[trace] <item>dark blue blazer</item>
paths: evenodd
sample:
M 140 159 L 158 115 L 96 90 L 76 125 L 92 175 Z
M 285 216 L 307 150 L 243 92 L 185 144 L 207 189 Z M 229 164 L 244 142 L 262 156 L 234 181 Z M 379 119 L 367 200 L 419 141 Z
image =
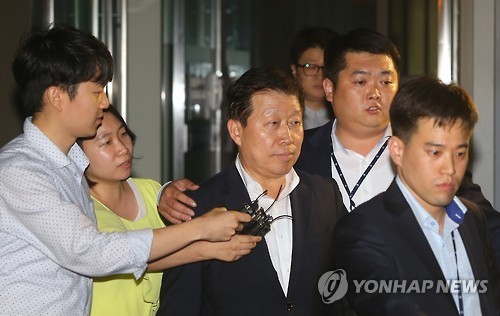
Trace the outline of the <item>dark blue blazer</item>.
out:
M 349 280 L 445 280 L 434 254 L 410 207 L 394 180 L 387 191 L 378 195 L 371 200 L 359 206 L 337 224 L 335 236 L 336 267 L 344 269 Z M 451 294 L 445 293 L 436 294 L 436 289 L 427 289 L 424 294 L 413 292 L 409 294 L 371 293 L 354 293 L 355 285 L 349 283 L 348 300 L 359 315 L 441 315 L 458 315 L 458 311 Z M 478 295 L 483 315 L 498 315 L 500 299 L 498 292 L 498 277 L 489 245 L 484 215 L 474 203 L 462 199 L 468 210 L 459 229 L 476 280 L 487 280 L 487 292 Z
M 333 234 L 335 225 L 340 218 L 347 213 L 343 205 L 341 196 L 336 183 L 332 179 L 297 171 L 301 181 L 290 195 L 293 220 L 293 249 L 288 296 L 284 294 L 269 255 L 265 238 L 246 256 L 235 262 L 228 263 L 214 260 L 190 264 L 166 270 L 164 274 L 161 293 L 159 315 L 250 315 L 267 315 L 271 316 L 288 315 L 333 315 L 332 306 L 323 304 L 318 289 L 318 280 L 323 273 L 333 269 Z M 233 166 L 211 178 L 196 191 L 190 192 L 191 197 L 197 201 L 196 214 L 200 215 L 215 207 L 225 206 L 229 209 L 240 209 L 244 203 L 251 201 L 236 167 Z
M 332 177 L 331 156 L 331 136 L 333 120 L 320 127 L 305 131 L 301 154 L 295 166 L 296 169 L 300 169 L 312 173 L 322 175 L 328 177 Z M 475 184 L 472 180 L 472 175 L 468 170 L 456 195 L 467 199 L 477 204 L 483 210 L 486 217 L 496 261 L 497 267 L 500 271 L 500 213 L 496 211 L 488 200 L 484 196 L 479 185 Z
M 317 174 L 327 177 L 332 177 L 331 156 L 331 133 L 333 124 L 333 120 L 321 126 L 313 129 L 304 131 L 304 140 L 302 146 L 301 153 L 297 162 L 294 168 L 306 171 L 310 173 Z

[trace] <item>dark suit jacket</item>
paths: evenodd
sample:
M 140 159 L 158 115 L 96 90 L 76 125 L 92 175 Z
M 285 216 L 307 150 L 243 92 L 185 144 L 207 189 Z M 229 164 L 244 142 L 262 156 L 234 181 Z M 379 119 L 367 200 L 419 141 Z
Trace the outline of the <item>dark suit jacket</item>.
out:
M 314 129 L 305 131 L 301 154 L 295 166 L 296 169 L 300 169 L 312 173 L 322 175 L 328 177 L 332 177 L 331 156 L 331 135 L 333 120 L 322 126 Z M 468 170 L 456 195 L 465 198 L 479 205 L 484 212 L 486 216 L 498 269 L 500 270 L 500 213 L 496 211 L 482 193 L 480 187 L 472 181 L 472 175 Z
M 335 266 L 345 270 L 348 280 L 445 280 L 434 254 L 410 207 L 394 180 L 388 190 L 358 207 L 338 223 L 335 235 Z M 355 295 L 355 285 L 350 283 L 348 293 L 348 300 L 359 315 L 457 315 L 458 311 L 450 293 L 437 294 L 435 289 L 426 290 L 425 294 L 411 293 L 407 294 L 372 293 L 368 294 L 364 292 Z M 483 315 L 497 315 L 500 298 L 495 291 L 497 276 L 491 251 L 488 242 L 487 230 L 483 214 L 475 204 L 462 199 L 468 210 L 459 229 L 476 280 L 488 280 L 486 293 L 479 295 Z
M 297 171 L 301 181 L 290 195 L 293 220 L 293 251 L 288 295 L 285 297 L 269 255 L 265 239 L 261 241 L 251 253 L 237 261 L 229 263 L 213 260 L 181 266 L 166 271 L 163 278 L 159 315 L 215 315 L 219 316 L 228 315 L 329 315 L 332 306 L 323 304 L 318 289 L 318 280 L 323 273 L 333 269 L 333 232 L 338 219 L 348 213 L 345 209 L 336 182 L 330 179 Z M 189 193 L 197 202 L 196 214 L 200 215 L 214 207 L 224 206 L 230 209 L 240 209 L 244 203 L 250 202 L 249 196 L 237 170 L 234 166 L 210 179 L 197 190 Z
M 334 120 L 331 121 L 322 126 L 312 129 L 304 131 L 304 140 L 302 145 L 301 154 L 294 168 L 306 171 L 310 173 L 317 174 L 327 177 L 332 177 L 331 156 L 331 133 Z

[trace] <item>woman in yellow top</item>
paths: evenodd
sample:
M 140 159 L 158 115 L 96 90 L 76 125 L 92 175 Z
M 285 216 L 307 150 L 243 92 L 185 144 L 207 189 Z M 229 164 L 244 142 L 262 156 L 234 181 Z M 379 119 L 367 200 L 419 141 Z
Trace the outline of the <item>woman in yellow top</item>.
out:
M 81 140 L 79 143 L 89 160 L 89 165 L 85 173 L 90 188 L 99 229 L 108 232 L 165 227 L 157 212 L 156 199 L 161 185 L 150 179 L 130 178 L 132 165 L 135 134 L 130 130 L 118 111 L 112 105 L 104 112 L 103 121 L 94 138 Z M 214 258 L 226 261 L 236 260 L 250 251 L 260 239 L 258 237 L 235 235 L 230 242 L 196 242 L 176 253 L 149 264 L 148 272 L 137 282 L 133 275 L 124 274 L 94 279 L 94 284 L 91 315 L 155 315 L 159 305 L 159 296 L 162 274 L 161 270 L 180 264 Z

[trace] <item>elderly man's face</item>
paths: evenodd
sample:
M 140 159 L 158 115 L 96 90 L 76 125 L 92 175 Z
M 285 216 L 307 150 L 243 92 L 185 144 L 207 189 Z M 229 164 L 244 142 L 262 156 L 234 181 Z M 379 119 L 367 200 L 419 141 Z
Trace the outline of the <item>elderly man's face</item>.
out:
M 256 180 L 267 180 L 281 177 L 289 172 L 297 160 L 299 156 L 303 139 L 302 112 L 299 102 L 296 96 L 273 91 L 264 91 L 256 94 L 252 97 L 253 110 L 247 121 L 247 126 L 243 127 L 240 122 L 232 120 L 228 121 L 228 127 L 231 137 L 239 147 L 239 156 L 245 170 Z

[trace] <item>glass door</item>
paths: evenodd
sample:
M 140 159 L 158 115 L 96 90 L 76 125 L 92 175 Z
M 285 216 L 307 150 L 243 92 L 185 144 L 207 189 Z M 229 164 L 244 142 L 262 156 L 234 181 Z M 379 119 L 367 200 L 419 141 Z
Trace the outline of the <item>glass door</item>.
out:
M 248 49 L 248 37 L 239 33 L 240 27 L 229 27 L 241 22 L 234 16 L 250 5 L 245 1 L 203 0 L 175 0 L 170 8 L 173 25 L 171 32 L 173 47 L 163 46 L 171 54 L 164 54 L 164 60 L 171 65 L 171 100 L 167 100 L 169 93 L 166 88 L 163 107 L 165 118 L 172 124 L 164 127 L 176 137 L 168 137 L 168 133 L 164 134 L 171 149 L 170 157 L 171 165 L 164 165 L 164 178 L 170 178 L 166 174 L 169 170 L 174 179 L 186 177 L 198 183 L 207 179 L 218 172 L 234 158 L 234 148 L 226 130 L 225 117 L 222 106 L 224 92 L 229 81 L 239 76 L 250 67 L 250 53 Z M 241 44 L 239 38 L 247 38 L 247 42 Z M 165 77 L 163 82 L 169 82 L 169 78 Z M 172 105 L 171 112 L 168 107 L 170 101 Z M 168 149 L 164 154 L 169 156 Z
M 403 80 L 419 74 L 436 74 L 438 61 L 438 4 L 443 1 L 431 0 L 384 0 L 344 1 L 320 0 L 308 1 L 300 0 L 180 0 L 161 0 L 163 5 L 163 37 L 162 128 L 162 179 L 166 180 L 186 177 L 198 183 L 227 167 L 234 159 L 235 149 L 227 134 L 222 104 L 224 93 L 229 83 L 251 67 L 275 66 L 290 72 L 289 48 L 296 31 L 308 26 L 324 26 L 341 33 L 357 28 L 364 27 L 374 29 L 390 37 L 396 44 L 402 56 L 401 76 Z

